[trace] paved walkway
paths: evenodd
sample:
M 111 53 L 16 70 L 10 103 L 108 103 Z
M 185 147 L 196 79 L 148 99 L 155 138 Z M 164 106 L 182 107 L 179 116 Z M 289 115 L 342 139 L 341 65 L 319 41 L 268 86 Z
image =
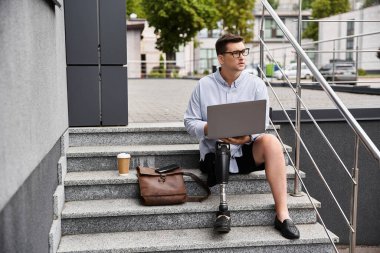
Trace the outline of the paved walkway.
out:
M 129 122 L 174 122 L 183 121 L 183 115 L 187 107 L 188 101 L 193 90 L 197 83 L 197 80 L 174 79 L 130 79 L 128 82 L 129 96 Z M 337 94 L 345 105 L 349 108 L 380 108 L 380 96 L 374 95 L 368 95 L 337 92 Z M 303 89 L 302 93 L 302 97 L 309 109 L 336 108 L 326 95 L 324 91 L 312 90 Z M 295 97 L 290 88 L 280 87 L 273 88 L 286 109 L 290 109 L 295 107 Z M 270 103 L 274 110 L 281 110 L 280 104 L 276 102 L 273 94 L 269 88 L 270 99 Z

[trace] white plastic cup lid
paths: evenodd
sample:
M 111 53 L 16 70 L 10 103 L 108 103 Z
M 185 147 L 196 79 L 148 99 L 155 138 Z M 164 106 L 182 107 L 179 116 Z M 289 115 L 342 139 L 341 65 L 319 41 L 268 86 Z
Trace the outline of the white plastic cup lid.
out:
M 117 158 L 131 158 L 130 154 L 126 153 L 121 153 L 117 155 Z

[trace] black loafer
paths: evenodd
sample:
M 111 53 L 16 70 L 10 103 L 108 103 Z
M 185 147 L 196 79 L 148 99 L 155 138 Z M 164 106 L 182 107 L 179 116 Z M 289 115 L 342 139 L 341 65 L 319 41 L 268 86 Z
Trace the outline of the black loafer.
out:
M 300 235 L 298 228 L 296 227 L 291 219 L 288 219 L 284 220 L 281 224 L 276 215 L 275 219 L 275 223 L 274 221 L 275 228 L 281 232 L 282 236 L 288 239 L 297 239 L 301 236 Z
M 217 217 L 214 224 L 214 230 L 220 233 L 227 233 L 231 230 L 230 225 L 231 223 L 230 212 L 219 212 L 221 211 L 217 212 Z

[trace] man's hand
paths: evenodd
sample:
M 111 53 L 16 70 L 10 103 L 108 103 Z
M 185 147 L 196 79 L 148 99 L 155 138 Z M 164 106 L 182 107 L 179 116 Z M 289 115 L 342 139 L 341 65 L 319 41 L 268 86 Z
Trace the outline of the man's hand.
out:
M 251 137 L 248 135 L 244 136 L 235 137 L 227 138 L 222 138 L 221 140 L 226 143 L 240 145 L 247 143 L 251 141 Z

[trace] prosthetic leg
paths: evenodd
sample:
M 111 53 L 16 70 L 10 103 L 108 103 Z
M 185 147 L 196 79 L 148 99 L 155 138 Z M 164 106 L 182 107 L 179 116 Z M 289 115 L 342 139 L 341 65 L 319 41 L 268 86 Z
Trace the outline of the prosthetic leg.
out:
M 219 210 L 216 215 L 217 216 L 216 220 L 214 224 L 214 230 L 218 232 L 225 232 L 225 233 L 230 231 L 230 213 L 228 210 L 228 206 L 226 198 L 226 186 L 228 182 L 229 174 L 230 156 L 230 145 L 226 143 L 217 141 L 216 143 L 215 164 L 215 171 L 216 181 L 220 188 L 220 201 Z

